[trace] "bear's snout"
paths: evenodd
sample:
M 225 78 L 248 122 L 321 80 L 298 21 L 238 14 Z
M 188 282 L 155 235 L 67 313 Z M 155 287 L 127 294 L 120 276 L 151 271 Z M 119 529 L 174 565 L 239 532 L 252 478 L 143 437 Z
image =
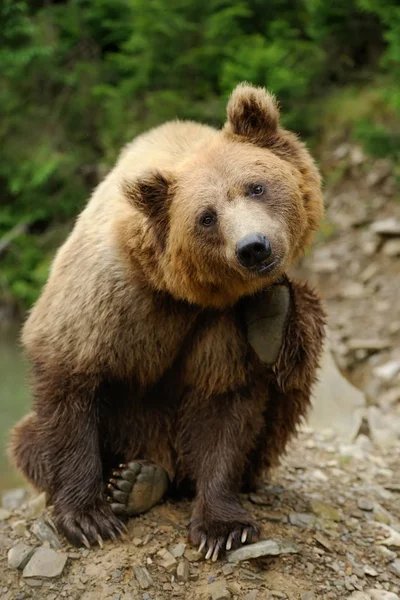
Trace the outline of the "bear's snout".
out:
M 236 255 L 241 266 L 245 267 L 246 269 L 257 270 L 265 270 L 261 267 L 265 267 L 264 263 L 271 255 L 271 246 L 270 242 L 266 236 L 260 233 L 253 233 L 248 235 L 238 242 L 236 246 Z M 268 266 L 272 266 L 271 262 Z

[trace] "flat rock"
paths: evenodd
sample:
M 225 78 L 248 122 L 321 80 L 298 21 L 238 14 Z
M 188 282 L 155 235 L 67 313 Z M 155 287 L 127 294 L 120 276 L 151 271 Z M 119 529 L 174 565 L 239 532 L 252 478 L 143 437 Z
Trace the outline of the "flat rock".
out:
M 61 575 L 66 564 L 68 557 L 66 554 L 57 552 L 51 549 L 43 548 L 38 548 L 23 570 L 23 577 L 27 578 L 31 577 L 36 578 L 55 578 Z
M 373 369 L 373 374 L 378 377 L 386 381 L 389 381 L 395 377 L 400 371 L 400 360 L 393 360 L 388 362 Z
M 42 542 L 48 542 L 53 549 L 61 549 L 62 545 L 55 531 L 48 521 L 41 519 L 37 519 L 33 524 L 31 528 L 32 533 Z
M 20 542 L 15 546 L 10 549 L 7 556 L 8 558 L 8 567 L 15 570 L 18 569 L 24 569 L 24 568 L 32 556 L 36 549 L 35 547 L 29 546 L 22 542 Z
M 146 568 L 138 565 L 134 565 L 133 568 L 134 573 L 137 580 L 141 589 L 147 589 L 153 585 L 153 580 L 150 574 Z
M 22 488 L 17 488 L 4 492 L 2 496 L 2 507 L 7 510 L 12 511 L 18 509 L 23 505 L 28 495 L 28 491 Z
M 400 219 L 393 217 L 388 217 L 390 218 L 383 219 L 375 222 L 371 225 L 370 230 L 374 233 L 383 236 L 400 236 Z
M 264 556 L 274 556 L 282 554 L 297 553 L 299 552 L 299 548 L 295 543 L 288 541 L 280 541 L 271 539 L 243 546 L 242 547 L 227 554 L 227 560 L 231 563 L 235 563 Z
M 389 570 L 398 577 L 400 577 L 400 559 L 396 559 L 396 560 L 392 562 L 389 566 Z
M 366 590 L 369 595 L 371 600 L 400 600 L 399 596 L 397 594 L 383 590 L 379 589 L 368 589 Z
M 371 600 L 371 599 L 370 595 L 364 592 L 360 591 L 355 591 L 357 592 L 353 592 L 350 596 L 349 595 L 347 600 Z
M 315 515 L 308 513 L 290 513 L 289 516 L 289 521 L 291 525 L 296 526 L 302 528 L 311 528 L 315 525 L 316 519 Z

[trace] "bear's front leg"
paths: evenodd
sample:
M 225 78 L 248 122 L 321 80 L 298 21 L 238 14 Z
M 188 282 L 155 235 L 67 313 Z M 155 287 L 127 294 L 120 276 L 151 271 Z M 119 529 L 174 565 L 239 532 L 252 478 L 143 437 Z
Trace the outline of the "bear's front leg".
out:
M 187 422 L 183 422 L 182 451 L 185 463 L 185 470 L 195 483 L 196 492 L 189 529 L 190 541 L 206 554 L 206 559 L 216 560 L 221 551 L 236 548 L 244 543 L 256 540 L 259 535 L 259 527 L 241 505 L 238 497 L 248 457 L 264 424 L 263 415 L 264 397 L 253 383 L 252 388 L 239 389 L 214 396 L 206 399 L 199 393 L 192 392 L 186 399 L 184 413 Z
M 10 451 L 16 464 L 35 485 L 47 492 L 54 507 L 54 521 L 69 541 L 76 545 L 87 545 L 97 542 L 101 545 L 103 540 L 108 538 L 115 539 L 122 532 L 124 525 L 112 512 L 104 497 L 104 483 L 99 438 L 99 412 L 98 383 L 97 378 L 84 375 L 76 375 L 41 367 L 35 369 L 34 385 L 35 399 L 35 409 L 34 418 L 23 421 L 15 428 Z M 40 480 L 35 480 L 32 473 L 42 473 Z M 40 460 L 44 464 L 32 465 L 32 460 Z

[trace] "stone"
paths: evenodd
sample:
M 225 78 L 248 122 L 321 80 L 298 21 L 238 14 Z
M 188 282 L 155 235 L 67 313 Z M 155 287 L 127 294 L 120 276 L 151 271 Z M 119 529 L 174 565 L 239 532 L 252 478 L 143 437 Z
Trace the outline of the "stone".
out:
M 359 498 L 357 504 L 358 508 L 364 511 L 371 511 L 374 509 L 374 505 L 370 500 L 363 498 Z
M 332 506 L 328 504 L 321 501 L 316 500 L 312 500 L 310 504 L 311 508 L 315 515 L 319 518 L 337 522 L 341 521 L 341 517 L 338 511 Z
M 21 488 L 17 488 L 4 492 L 2 496 L 2 507 L 7 510 L 12 511 L 20 508 L 25 501 L 28 495 L 28 490 Z
M 317 533 L 314 537 L 314 538 L 324 549 L 328 551 L 332 551 L 332 545 L 328 539 L 326 537 L 319 533 Z
M 369 406 L 366 412 L 366 418 L 368 423 L 370 435 L 374 443 L 382 448 L 387 448 L 396 444 L 400 435 L 400 420 L 395 418 L 395 414 L 383 414 L 381 410 L 376 406 Z
M 230 564 L 227 563 L 222 566 L 222 572 L 224 576 L 226 576 L 231 575 L 234 571 L 234 567 Z
M 10 511 L 3 508 L 0 508 L 0 521 L 4 521 L 8 519 L 11 515 L 11 513 Z
M 252 590 L 243 597 L 243 600 L 257 600 L 258 596 L 258 591 L 256 590 Z
M 207 590 L 211 596 L 212 600 L 230 600 L 231 594 L 227 588 L 225 581 L 217 580 L 207 586 Z
M 179 558 L 183 556 L 185 552 L 186 546 L 186 544 L 184 543 L 179 543 L 170 549 L 170 553 L 176 558 Z
M 370 229 L 372 232 L 381 236 L 400 236 L 400 219 L 393 217 L 388 218 L 376 221 L 371 225 Z
M 344 298 L 355 299 L 362 298 L 365 294 L 365 290 L 364 286 L 360 283 L 354 281 L 346 284 L 342 289 L 341 294 Z
M 52 549 L 42 548 L 38 548 L 23 570 L 23 577 L 28 578 L 32 577 L 35 578 L 39 577 L 46 578 L 55 578 L 61 575 L 66 564 L 68 557 L 66 554 L 57 552 Z
M 371 600 L 400 600 L 399 596 L 397 594 L 380 589 L 367 589 L 366 591 L 369 595 Z
M 138 565 L 134 565 L 133 568 L 134 573 L 137 580 L 141 589 L 147 589 L 153 585 L 153 580 L 148 571 L 145 567 L 142 567 Z
M 299 548 L 295 543 L 288 541 L 281 541 L 269 539 L 253 544 L 245 545 L 234 551 L 227 553 L 227 560 L 231 563 L 235 563 L 264 556 L 274 556 L 282 554 L 299 553 Z
M 289 516 L 289 521 L 291 525 L 296 526 L 302 528 L 312 528 L 315 524 L 316 520 L 314 515 L 307 513 L 290 513 Z
M 372 577 L 376 577 L 378 576 L 378 572 L 372 567 L 368 565 L 364 565 L 363 570 L 365 574 Z
M 178 563 L 176 575 L 178 581 L 186 583 L 189 579 L 189 573 L 190 575 L 189 567 L 189 563 L 185 558 Z
M 301 596 L 301 600 L 314 600 L 314 594 L 311 592 L 307 592 Z
M 376 352 L 384 350 L 391 346 L 390 341 L 380 338 L 351 338 L 348 342 L 348 348 L 353 351 L 360 350 L 365 350 L 369 352 Z
M 164 549 L 161 549 L 157 554 L 160 558 L 159 564 L 168 572 L 172 572 L 176 569 L 177 562 L 175 558 L 168 550 Z
M 400 360 L 393 360 L 384 364 L 373 369 L 373 374 L 377 377 L 386 381 L 392 380 L 400 371 Z
M 184 555 L 186 559 L 190 562 L 196 562 L 203 559 L 204 557 L 202 553 L 197 551 L 196 549 L 189 547 L 188 546 L 185 550 Z
M 376 523 L 377 525 L 389 534 L 388 536 L 383 539 L 380 543 L 380 544 L 391 547 L 396 547 L 400 548 L 400 533 L 388 525 L 387 525 L 383 523 Z
M 31 499 L 28 503 L 27 513 L 27 517 L 31 519 L 35 518 L 40 515 L 43 510 L 45 509 L 46 505 L 46 496 L 45 492 L 44 492 Z
M 348 595 L 348 600 L 371 600 L 371 599 L 369 595 L 365 593 L 360 591 L 355 591 L 357 592 L 353 592 L 349 597 Z
M 41 519 L 37 519 L 33 524 L 31 528 L 32 533 L 42 542 L 48 542 L 53 549 L 61 549 L 62 545 L 55 531 L 51 525 L 48 521 Z
M 387 256 L 392 257 L 396 257 L 400 256 L 400 239 L 389 239 L 385 244 L 382 251 Z
M 27 524 L 26 520 L 20 520 L 13 522 L 11 525 L 12 530 L 18 535 L 20 536 L 24 536 L 27 531 Z
M 31 546 L 29 546 L 22 542 L 20 542 L 15 546 L 10 549 L 7 556 L 8 558 L 8 567 L 15 570 L 18 569 L 24 569 L 24 568 L 32 556 L 36 549 Z
M 396 560 L 392 562 L 389 566 L 389 570 L 395 575 L 400 578 L 400 559 L 396 559 Z

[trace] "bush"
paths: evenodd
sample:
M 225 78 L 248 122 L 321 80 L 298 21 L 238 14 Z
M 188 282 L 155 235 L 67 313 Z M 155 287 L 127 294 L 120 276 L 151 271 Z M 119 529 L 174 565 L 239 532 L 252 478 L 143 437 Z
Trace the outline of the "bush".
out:
M 68 225 L 84 203 L 90 190 L 114 161 L 122 144 L 140 132 L 165 120 L 177 117 L 203 120 L 218 125 L 223 121 L 226 98 L 238 81 L 245 80 L 267 87 L 276 93 L 284 109 L 285 123 L 312 140 L 321 130 L 324 105 L 332 92 L 347 86 L 361 86 L 385 76 L 385 105 L 390 106 L 390 114 L 400 114 L 400 7 L 397 0 L 338 0 L 330 3 L 320 0 L 154 0 L 60 0 L 53 2 L 3 0 L 0 10 L 2 36 L 0 44 L 0 141 L 2 148 L 0 167 L 0 240 L 21 223 L 27 224 L 24 234 L 14 238 L 1 257 L 0 295 L 15 298 L 23 308 L 34 301 L 45 279 L 54 246 L 43 243 L 44 233 Z M 374 113 L 361 122 L 355 117 L 351 130 L 373 151 L 394 156 L 398 153 L 398 129 Z

